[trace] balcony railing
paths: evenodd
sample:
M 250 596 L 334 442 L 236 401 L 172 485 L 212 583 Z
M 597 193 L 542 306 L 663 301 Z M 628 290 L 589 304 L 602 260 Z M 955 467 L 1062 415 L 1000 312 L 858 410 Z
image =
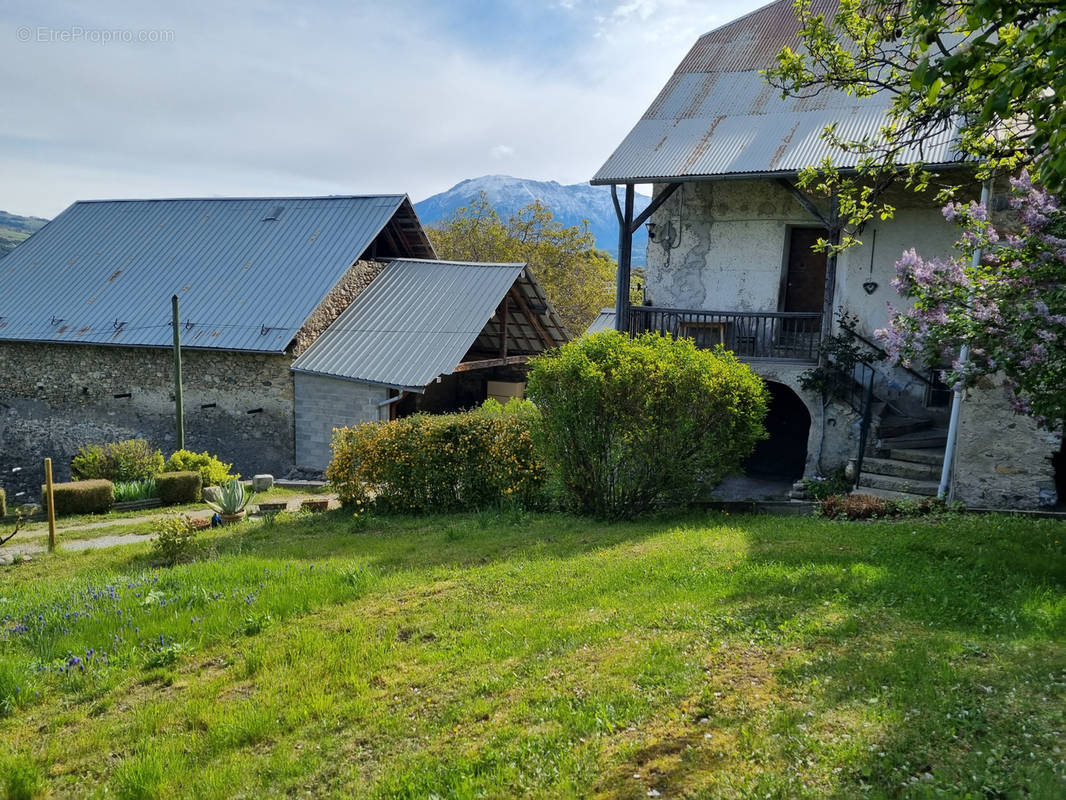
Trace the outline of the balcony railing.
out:
M 628 331 L 633 334 L 649 331 L 655 331 L 672 336 L 693 338 L 697 346 L 708 349 L 720 345 L 746 360 L 764 359 L 797 361 L 809 363 L 817 361 L 821 332 L 821 314 L 794 312 L 738 312 L 677 309 L 648 306 L 630 306 Z

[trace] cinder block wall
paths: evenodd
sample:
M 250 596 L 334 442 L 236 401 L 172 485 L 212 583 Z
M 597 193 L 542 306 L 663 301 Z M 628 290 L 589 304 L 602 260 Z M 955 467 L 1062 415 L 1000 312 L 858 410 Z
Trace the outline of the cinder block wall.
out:
M 388 398 L 388 388 L 352 381 L 302 373 L 293 373 L 295 396 L 296 440 L 296 465 L 303 469 L 320 471 L 325 469 L 331 458 L 332 432 L 334 428 L 352 426 L 363 422 L 379 420 L 382 411 L 379 404 Z
M 68 480 L 70 458 L 85 444 L 144 437 L 168 454 L 176 445 L 173 393 L 173 358 L 170 349 L 44 343 L 0 342 L 0 483 L 10 492 L 27 491 L 26 501 L 35 501 L 43 478 L 43 457 L 52 457 L 57 480 Z M 289 355 L 191 350 L 183 349 L 183 384 L 186 448 L 216 453 L 245 475 L 263 471 L 282 475 L 293 465 L 293 386 Z

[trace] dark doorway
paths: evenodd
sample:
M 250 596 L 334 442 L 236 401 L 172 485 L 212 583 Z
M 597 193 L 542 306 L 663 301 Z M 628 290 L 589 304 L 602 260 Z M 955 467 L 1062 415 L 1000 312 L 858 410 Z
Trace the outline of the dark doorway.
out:
M 769 438 L 758 443 L 754 452 L 744 464 L 745 474 L 755 477 L 771 477 L 795 480 L 802 477 L 806 463 L 808 439 L 811 421 L 810 415 L 804 403 L 793 390 L 781 383 L 766 381 L 770 399 L 765 425 Z
M 825 252 L 815 252 L 811 249 L 818 239 L 825 236 L 825 230 L 818 228 L 791 228 L 789 232 L 789 243 L 786 267 L 784 301 L 784 312 L 822 312 L 825 293 L 826 257 Z

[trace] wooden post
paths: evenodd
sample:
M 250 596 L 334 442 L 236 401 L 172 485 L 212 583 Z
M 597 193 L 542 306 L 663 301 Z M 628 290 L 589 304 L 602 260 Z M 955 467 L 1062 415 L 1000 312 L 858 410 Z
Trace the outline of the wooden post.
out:
M 180 343 L 179 312 L 179 299 L 175 293 L 172 297 L 172 315 L 174 363 L 175 402 L 176 406 L 176 428 L 177 450 L 185 450 L 184 439 L 182 381 L 182 369 Z
M 49 531 L 48 548 L 49 552 L 54 551 L 56 544 L 56 529 L 54 503 L 53 483 L 52 462 L 51 458 L 45 458 L 45 465 L 46 498 L 47 512 Z

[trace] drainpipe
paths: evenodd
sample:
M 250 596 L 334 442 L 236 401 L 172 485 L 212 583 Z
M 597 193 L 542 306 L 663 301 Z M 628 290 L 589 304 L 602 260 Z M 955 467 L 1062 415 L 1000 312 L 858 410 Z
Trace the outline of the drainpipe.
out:
M 963 388 L 959 387 L 953 393 L 949 424 L 941 476 L 938 491 L 938 497 L 946 500 L 951 482 L 957 439 L 960 413 L 963 396 Z M 982 183 L 981 203 L 988 210 L 991 188 L 991 178 Z M 969 348 L 965 344 L 960 348 L 959 361 L 964 370 L 968 360 Z M 973 268 L 978 267 L 983 255 L 983 250 L 979 246 L 973 253 L 971 264 Z

